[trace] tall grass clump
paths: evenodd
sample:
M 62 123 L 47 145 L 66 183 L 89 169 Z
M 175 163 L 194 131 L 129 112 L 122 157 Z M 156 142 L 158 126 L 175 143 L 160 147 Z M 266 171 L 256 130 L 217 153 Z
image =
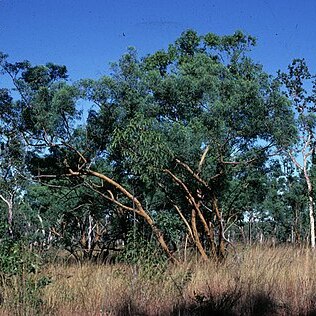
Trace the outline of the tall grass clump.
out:
M 150 257 L 141 251 L 143 259 L 134 257 L 134 261 L 128 262 L 129 253 L 126 258 L 111 265 L 105 265 L 86 263 L 81 265 L 66 263 L 50 264 L 45 267 L 43 274 L 50 277 L 51 282 L 42 287 L 40 293 L 41 302 L 36 310 L 33 306 L 33 311 L 43 315 L 206 315 L 311 315 L 316 312 L 316 255 L 309 249 L 292 247 L 240 246 L 236 253 L 229 255 L 225 262 L 203 262 L 194 255 L 188 260 L 180 264 L 162 263 L 156 257 L 150 264 Z M 12 284 L 4 284 L 4 289 L 8 291 Z M 152 252 L 153 258 L 157 254 Z
M 43 296 L 43 289 L 50 282 L 49 278 L 41 273 L 40 270 L 42 262 L 40 256 L 30 251 L 27 243 L 21 240 L 16 241 L 12 238 L 4 238 L 0 244 L 0 313 L 3 315 L 41 315 L 45 310 L 45 303 L 42 298 Z

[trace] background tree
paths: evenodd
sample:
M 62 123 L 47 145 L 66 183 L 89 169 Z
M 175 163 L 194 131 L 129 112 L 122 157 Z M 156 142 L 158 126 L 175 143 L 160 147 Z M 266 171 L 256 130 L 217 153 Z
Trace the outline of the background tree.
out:
M 313 182 L 311 178 L 311 172 L 313 165 L 313 157 L 315 154 L 315 112 L 316 90 L 316 85 L 315 76 L 311 75 L 304 59 L 295 59 L 288 67 L 288 73 L 283 73 L 279 72 L 279 79 L 284 85 L 286 96 L 290 99 L 296 115 L 296 123 L 299 133 L 297 141 L 293 147 L 285 147 L 287 153 L 292 160 L 298 171 L 298 172 L 303 172 L 307 188 L 309 204 L 310 238 L 311 247 L 315 249 L 315 227 Z M 309 93 L 306 89 L 310 90 Z
M 0 194 L 1 204 L 6 210 L 6 218 L 8 233 L 12 238 L 13 234 L 13 221 L 15 205 L 22 196 L 26 183 L 27 174 L 25 166 L 25 152 L 21 145 L 21 136 L 18 132 L 20 123 L 19 118 L 21 113 L 20 110 L 19 105 L 14 102 L 9 90 L 5 88 L 1 88 L 0 91 L 0 172 L 1 176 L 0 185 Z M 6 56 L 0 54 L 0 62 L 4 60 Z M 25 63 L 21 63 L 21 67 L 24 67 Z M 14 69 L 13 72 L 18 71 Z

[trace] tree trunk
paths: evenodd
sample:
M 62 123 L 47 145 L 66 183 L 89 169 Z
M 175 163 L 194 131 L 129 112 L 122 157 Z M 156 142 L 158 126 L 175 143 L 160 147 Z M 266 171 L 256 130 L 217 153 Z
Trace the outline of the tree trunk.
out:
M 313 193 L 313 189 L 311 181 L 307 171 L 306 164 L 305 162 L 304 169 L 304 174 L 306 181 L 308 189 L 309 209 L 310 230 L 310 236 L 311 248 L 314 249 L 315 249 L 315 227 L 314 208 Z
M 101 173 L 91 170 L 87 170 L 87 174 L 91 175 L 103 180 L 107 183 L 115 188 L 119 191 L 132 202 L 134 208 L 127 207 L 119 203 L 123 207 L 127 210 L 134 211 L 145 220 L 152 230 L 157 240 L 161 247 L 167 255 L 173 262 L 177 263 L 178 261 L 174 256 L 166 243 L 162 232 L 156 225 L 150 215 L 146 212 L 141 203 L 137 198 L 121 185 L 114 180 Z M 118 202 L 111 198 L 114 203 Z
M 13 236 L 13 231 L 12 227 L 13 219 L 13 207 L 14 195 L 10 193 L 8 198 L 6 198 L 1 194 L 0 193 L 0 198 L 1 198 L 3 202 L 5 202 L 8 208 L 7 218 L 8 228 L 8 232 L 11 237 Z
M 8 228 L 9 234 L 12 238 L 13 234 L 12 224 L 13 220 L 13 200 L 14 199 L 10 198 L 10 201 L 8 205 Z
M 309 210 L 310 228 L 310 234 L 311 248 L 314 249 L 315 249 L 315 223 L 314 212 L 313 197 L 311 192 L 309 192 Z
M 203 260 L 208 261 L 209 261 L 209 259 L 206 253 L 200 240 L 196 225 L 196 211 L 193 207 L 191 215 L 191 222 L 193 234 L 194 236 L 195 244 L 200 253 Z

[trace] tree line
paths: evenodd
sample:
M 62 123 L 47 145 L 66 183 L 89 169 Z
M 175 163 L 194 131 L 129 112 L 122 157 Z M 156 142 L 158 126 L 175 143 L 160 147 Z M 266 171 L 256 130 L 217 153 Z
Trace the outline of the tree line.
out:
M 277 242 L 308 243 L 315 249 L 314 204 L 315 120 L 316 82 L 304 59 L 295 59 L 285 70 L 273 75 L 267 74 L 261 65 L 251 59 L 249 53 L 256 43 L 256 39 L 239 31 L 223 37 L 212 33 L 201 35 L 192 30 L 187 30 L 168 48 L 140 58 L 132 47 L 117 62 L 112 64 L 110 74 L 97 79 L 83 79 L 73 83 L 68 82 L 67 66 L 53 64 L 33 65 L 27 61 L 11 62 L 6 54 L 0 53 L 1 75 L 10 79 L 11 85 L 0 87 L 0 199 L 2 244 L 6 240 L 23 240 L 33 247 L 44 252 L 55 247 L 65 249 L 78 259 L 106 258 L 115 252 L 140 254 L 147 246 L 175 263 L 183 258 L 184 249 L 194 251 L 206 260 L 225 258 L 227 251 L 238 242 Z M 79 104 L 84 104 L 84 110 L 80 112 Z

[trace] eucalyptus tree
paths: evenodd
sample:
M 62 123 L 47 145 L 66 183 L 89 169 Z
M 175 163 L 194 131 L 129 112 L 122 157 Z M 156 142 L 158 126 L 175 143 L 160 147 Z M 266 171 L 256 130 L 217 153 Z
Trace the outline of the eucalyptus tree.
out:
M 31 172 L 36 180 L 49 180 L 67 177 L 77 180 L 83 179 L 86 185 L 95 190 L 96 183 L 85 181 L 86 177 L 94 177 L 104 182 L 108 187 L 105 195 L 101 192 L 104 199 L 115 205 L 121 210 L 133 212 L 144 218 L 151 228 L 165 252 L 171 257 L 173 257 L 165 241 L 161 232 L 137 198 L 125 187 L 117 181 L 112 171 L 112 166 L 108 159 L 104 159 L 100 150 L 97 146 L 93 146 L 93 136 L 90 136 L 91 128 L 78 126 L 78 112 L 76 108 L 76 101 L 80 91 L 66 83 L 67 71 L 65 67 L 52 64 L 47 64 L 43 66 L 31 66 L 28 62 L 16 63 L 9 63 L 6 55 L 2 54 L 1 59 L 2 72 L 10 76 L 14 85 L 14 89 L 20 96 L 13 104 L 19 109 L 14 121 L 17 122 L 15 133 L 20 136 L 19 143 L 27 154 Z M 120 122 L 120 116 L 124 110 L 123 106 L 117 109 L 115 120 L 109 128 L 109 136 L 104 140 L 108 146 L 111 138 L 111 133 L 114 133 L 115 124 Z M 133 204 L 135 208 L 125 205 L 112 193 L 113 189 L 117 191 Z M 122 93 L 125 93 L 124 88 L 117 85 Z M 92 120 L 92 111 L 88 120 Z M 120 101 L 124 102 L 124 95 Z
M 278 144 L 292 137 L 295 133 L 292 122 L 292 113 L 286 98 L 280 92 L 279 85 L 262 70 L 262 66 L 251 61 L 245 54 L 255 42 L 253 38 L 237 31 L 233 36 L 220 37 L 211 33 L 201 36 L 190 30 L 183 33 L 179 39 L 166 50 L 161 50 L 138 61 L 135 50 L 130 51 L 113 67 L 113 76 L 108 76 L 96 81 L 83 81 L 81 85 L 90 101 L 94 101 L 101 110 L 90 112 L 88 123 L 89 134 L 101 157 L 107 157 L 114 172 L 133 192 L 128 198 L 133 202 L 146 201 L 150 213 L 176 212 L 182 220 L 188 235 L 204 259 L 214 256 L 223 257 L 227 240 L 225 236 L 225 220 L 241 215 L 233 213 L 233 201 L 228 202 L 232 195 L 237 197 L 247 185 L 245 174 L 256 165 L 260 168 L 274 152 Z M 129 211 L 133 209 L 120 205 L 112 193 L 112 201 Z
M 0 91 L 0 177 L 0 198 L 7 211 L 7 226 L 8 232 L 11 237 L 13 236 L 13 220 L 15 204 L 19 201 L 23 193 L 23 189 L 26 183 L 25 178 L 25 153 L 21 145 L 21 136 L 18 132 L 20 109 L 11 96 L 9 90 L 5 88 L 1 88 Z M 0 62 L 2 62 L 6 56 L 4 55 L 0 55 Z M 21 63 L 22 68 L 26 63 Z
M 126 214 L 126 220 L 146 223 L 164 251 L 172 260 L 177 261 L 171 247 L 168 225 L 162 224 L 161 219 L 178 217 L 183 223 L 182 237 L 187 237 L 206 261 L 212 257 L 223 258 L 228 241 L 225 234 L 231 223 L 242 216 L 243 208 L 236 208 L 244 191 L 255 185 L 250 173 L 264 173 L 264 166 L 279 144 L 289 143 L 295 134 L 292 111 L 285 95 L 280 92 L 280 85 L 266 74 L 261 66 L 247 57 L 247 53 L 255 43 L 255 39 L 238 32 L 230 36 L 218 36 L 212 33 L 201 36 L 189 29 L 167 48 L 140 59 L 134 49 L 129 49 L 118 62 L 113 64 L 111 74 L 96 80 L 81 80 L 73 86 L 68 85 L 66 68 L 52 64 L 33 66 L 27 63 L 9 64 L 5 58 L 1 62 L 2 69 L 10 75 L 20 96 L 15 102 L 19 109 L 19 130 L 24 148 L 29 152 L 30 169 L 37 180 L 49 181 L 66 177 L 97 194 L 118 214 Z M 85 122 L 79 119 L 76 103 L 79 97 L 94 103 Z
M 305 191 L 304 178 L 303 174 L 296 174 L 292 162 L 286 157 L 277 156 L 274 160 L 270 162 L 268 167 L 264 173 L 260 181 L 258 176 L 254 179 L 262 186 L 255 190 L 263 196 L 258 202 L 256 206 L 256 219 L 255 224 L 257 231 L 259 230 L 260 242 L 266 241 L 279 243 L 288 242 L 300 244 L 306 237 L 308 215 L 306 211 L 307 196 Z
M 314 192 L 312 173 L 315 154 L 315 138 L 316 118 L 315 114 L 316 106 L 316 83 L 315 76 L 312 76 L 304 59 L 294 59 L 292 63 L 288 67 L 287 73 L 279 72 L 279 81 L 283 84 L 286 97 L 291 101 L 291 105 L 295 113 L 295 121 L 299 134 L 293 146 L 284 145 L 284 149 L 296 167 L 298 172 L 302 172 L 304 174 L 307 190 L 309 212 L 310 230 L 310 243 L 313 250 L 315 247 L 315 229 Z
M 239 216 L 242 208 L 238 212 L 234 207 L 240 194 L 250 190 L 249 186 L 256 185 L 249 175 L 256 170 L 262 169 L 269 156 L 274 154 L 278 144 L 293 137 L 295 130 L 292 119 L 292 113 L 286 99 L 280 92 L 279 86 L 262 70 L 262 66 L 253 62 L 246 56 L 247 52 L 255 43 L 255 39 L 238 32 L 231 36 L 220 37 L 210 33 L 204 36 L 198 36 L 193 30 L 184 33 L 168 51 L 169 57 L 176 56 L 169 64 L 165 71 L 161 71 L 161 52 L 145 59 L 151 68 L 151 89 L 161 111 L 156 115 L 165 127 L 171 156 L 171 163 L 163 170 L 167 177 L 164 183 L 168 198 L 182 217 L 195 244 L 203 257 L 208 258 L 207 252 L 220 257 L 224 255 L 227 238 L 225 237 L 228 221 Z M 167 182 L 171 179 L 180 192 Z M 184 200 L 178 201 L 182 194 Z

